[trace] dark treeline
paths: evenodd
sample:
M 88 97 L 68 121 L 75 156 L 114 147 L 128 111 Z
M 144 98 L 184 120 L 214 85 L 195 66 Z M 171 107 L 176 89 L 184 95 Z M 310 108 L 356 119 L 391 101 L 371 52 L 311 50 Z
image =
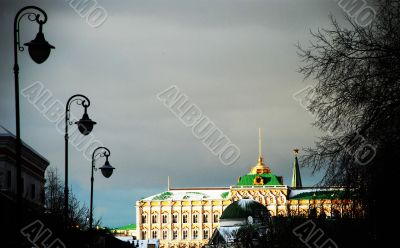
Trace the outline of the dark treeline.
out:
M 58 238 L 67 244 L 79 240 L 83 242 L 85 235 L 82 234 L 87 231 L 89 226 L 89 209 L 86 205 L 81 203 L 71 191 L 69 195 L 69 219 L 70 230 L 67 234 L 64 229 L 65 228 L 63 215 L 64 205 L 64 184 L 58 174 L 56 169 L 50 167 L 46 170 L 45 181 L 45 186 L 43 194 L 44 206 L 40 206 L 27 200 L 23 199 L 23 212 L 19 213 L 23 221 L 22 226 L 23 228 L 39 220 L 43 227 L 39 231 L 50 230 L 52 234 L 52 238 Z M 6 247 L 12 248 L 17 246 L 17 240 L 15 231 L 16 227 L 15 219 L 14 215 L 6 213 L 14 213 L 16 209 L 16 201 L 11 197 L 1 196 L 0 210 L 2 219 L 0 231 L 2 243 Z M 32 247 L 32 244 L 26 238 L 22 247 Z M 100 219 L 94 219 L 94 226 L 100 225 Z
M 315 247 L 336 247 L 334 246 L 322 245 L 330 239 L 331 239 L 334 244 L 341 248 L 364 247 L 369 247 L 371 240 L 368 236 L 368 226 L 365 219 L 344 218 L 334 219 L 318 218 L 312 219 L 297 217 L 299 218 L 293 217 L 289 218 L 283 217 L 273 218 L 273 239 L 271 244 L 263 247 L 279 247 L 292 248 Z M 306 227 L 297 231 L 295 230 L 311 220 L 315 225 L 312 230 L 305 229 L 308 227 Z M 303 237 L 295 234 L 296 233 L 304 234 L 304 237 L 308 237 L 310 238 L 315 235 L 314 239 L 309 240 L 309 244 L 300 238 Z M 313 246 L 312 242 L 317 241 L 318 246 Z

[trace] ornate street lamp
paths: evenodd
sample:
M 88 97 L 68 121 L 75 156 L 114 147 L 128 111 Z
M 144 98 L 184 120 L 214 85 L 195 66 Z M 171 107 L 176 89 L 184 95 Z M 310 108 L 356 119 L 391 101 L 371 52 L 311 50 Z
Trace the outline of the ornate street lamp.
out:
M 87 113 L 87 109 L 90 105 L 90 101 L 85 95 L 77 94 L 70 97 L 67 102 L 66 106 L 65 121 L 65 173 L 64 204 L 64 215 L 65 225 L 67 229 L 68 227 L 68 190 L 68 142 L 69 138 L 68 131 L 68 127 L 74 123 L 70 121 L 70 109 L 72 102 L 76 102 L 79 106 L 80 105 L 84 107 L 84 113 L 82 117 L 79 121 L 75 122 L 78 126 L 78 130 L 84 135 L 88 135 L 93 130 L 93 126 L 97 123 L 90 119 Z
M 94 174 L 94 170 L 97 170 L 95 166 L 95 161 L 97 156 L 106 158 L 105 164 L 101 167 L 99 168 L 101 171 L 104 177 L 108 178 L 112 175 L 113 171 L 115 168 L 111 166 L 108 159 L 110 155 L 111 154 L 109 149 L 105 147 L 98 147 L 93 151 L 92 156 L 92 161 L 91 180 L 91 184 L 90 213 L 89 221 L 90 225 L 90 230 L 92 230 L 93 218 L 93 190 Z M 95 153 L 100 150 L 105 150 L 101 153 Z
M 45 40 L 44 35 L 42 31 L 43 22 L 38 19 L 39 15 L 36 15 L 36 20 L 39 24 L 39 31 L 35 38 L 35 39 L 30 42 L 23 44 L 26 46 L 28 46 L 28 50 L 31 57 L 36 63 L 40 64 L 47 60 L 50 54 L 51 50 L 55 48 L 55 47 L 51 45 Z
M 36 21 L 39 25 L 39 32 L 34 40 L 25 44 L 28 48 L 29 54 L 34 61 L 39 64 L 44 62 L 49 56 L 51 49 L 55 48 L 46 41 L 42 32 L 42 27 L 47 21 L 47 14 L 41 8 L 34 6 L 26 6 L 18 11 L 14 19 L 14 27 L 13 31 L 14 35 L 14 67 L 13 67 L 15 82 L 15 97 L 16 119 L 16 143 L 15 147 L 16 153 L 16 165 L 17 171 L 16 175 L 17 189 L 17 228 L 20 228 L 22 203 L 22 182 L 21 173 L 22 169 L 21 162 L 21 152 L 20 123 L 19 88 L 19 74 L 18 55 L 18 51 L 24 51 L 24 47 L 21 46 L 20 37 L 20 21 L 26 15 L 30 21 Z M 41 14 L 43 18 L 41 21 Z

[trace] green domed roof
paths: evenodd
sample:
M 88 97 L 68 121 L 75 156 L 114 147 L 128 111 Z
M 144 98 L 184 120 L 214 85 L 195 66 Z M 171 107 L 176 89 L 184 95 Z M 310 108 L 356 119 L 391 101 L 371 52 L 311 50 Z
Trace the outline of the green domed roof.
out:
M 271 173 L 267 173 L 269 174 L 248 174 L 243 176 L 238 179 L 238 185 L 241 186 L 266 185 L 271 186 L 282 185 L 282 184 L 279 178 L 275 175 Z
M 243 176 L 238 178 L 238 186 L 264 186 L 262 185 L 271 186 L 278 186 L 283 184 L 283 180 L 282 177 L 279 177 L 273 174 L 272 174 L 271 170 L 268 165 L 264 164 L 264 159 L 260 151 L 258 162 L 256 166 L 252 167 L 249 173 Z
M 221 220 L 224 219 L 238 219 L 247 218 L 248 216 L 257 217 L 266 215 L 268 212 L 267 208 L 262 204 L 257 201 L 249 199 L 241 199 L 241 200 L 231 203 L 223 212 L 220 218 Z

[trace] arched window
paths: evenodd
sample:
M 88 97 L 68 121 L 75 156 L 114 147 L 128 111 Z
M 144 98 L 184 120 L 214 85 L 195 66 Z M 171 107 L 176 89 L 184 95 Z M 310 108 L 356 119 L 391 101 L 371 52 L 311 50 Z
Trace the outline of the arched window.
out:
M 141 218 L 141 222 L 143 223 L 147 223 L 147 215 L 146 214 L 142 214 Z
M 162 239 L 164 240 L 168 239 L 168 231 L 167 230 L 163 230 L 162 235 Z
M 188 223 L 188 215 L 186 214 L 185 213 L 182 217 L 183 222 L 182 220 L 183 223 Z
M 147 239 L 147 235 L 146 231 L 143 230 L 142 233 L 142 239 L 145 240 Z
M 173 240 L 177 240 L 178 238 L 178 231 L 177 230 L 173 230 Z
M 157 215 L 153 214 L 155 215 L 152 215 L 152 224 L 158 223 L 157 222 Z
M 218 223 L 219 221 L 219 215 L 218 214 L 214 214 L 213 217 L 213 221 L 214 223 Z
M 208 223 L 208 214 L 204 214 L 203 217 L 203 221 L 204 223 Z
M 164 224 L 168 222 L 168 218 L 166 214 L 165 213 L 162 217 L 162 223 L 164 223 Z
M 198 223 L 198 214 L 194 214 L 193 217 L 193 223 Z
M 188 231 L 187 230 L 183 230 L 183 232 L 182 239 L 185 240 L 188 238 Z
M 152 239 L 157 239 L 157 232 L 158 231 L 154 230 L 152 232 Z
M 204 229 L 203 232 L 203 239 L 209 239 L 209 230 L 208 229 Z

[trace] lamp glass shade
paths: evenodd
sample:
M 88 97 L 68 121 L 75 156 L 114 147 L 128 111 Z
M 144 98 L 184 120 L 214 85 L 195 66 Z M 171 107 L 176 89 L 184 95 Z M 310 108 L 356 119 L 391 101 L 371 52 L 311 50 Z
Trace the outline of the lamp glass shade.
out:
M 113 171 L 115 168 L 111 166 L 108 160 L 108 158 L 105 163 L 102 167 L 99 168 L 101 171 L 104 177 L 108 178 L 112 175 Z
M 31 57 L 36 63 L 40 64 L 47 60 L 50 54 L 51 49 L 55 49 L 55 47 L 51 45 L 45 40 L 43 32 L 39 32 L 34 40 L 33 40 L 23 45 L 28 46 L 28 50 Z
M 84 113 L 81 119 L 75 123 L 79 126 L 78 127 L 79 131 L 84 135 L 86 135 L 90 134 L 93 129 L 93 128 L 96 123 L 97 122 L 92 121 L 89 117 L 87 113 Z

